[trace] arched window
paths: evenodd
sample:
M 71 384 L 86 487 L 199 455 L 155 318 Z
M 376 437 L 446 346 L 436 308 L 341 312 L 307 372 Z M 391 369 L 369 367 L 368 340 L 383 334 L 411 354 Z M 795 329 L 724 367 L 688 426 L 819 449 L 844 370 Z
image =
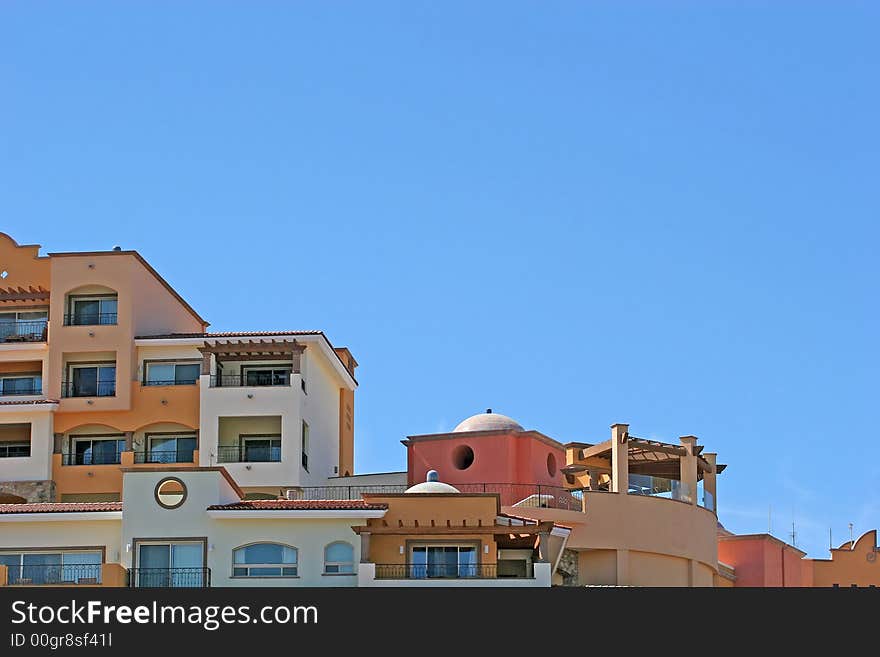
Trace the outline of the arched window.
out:
M 344 542 L 335 542 L 327 545 L 324 550 L 324 574 L 350 574 L 354 573 L 354 549 L 351 544 Z
M 288 545 L 265 542 L 242 546 L 233 550 L 233 577 L 296 577 L 298 573 L 298 549 Z

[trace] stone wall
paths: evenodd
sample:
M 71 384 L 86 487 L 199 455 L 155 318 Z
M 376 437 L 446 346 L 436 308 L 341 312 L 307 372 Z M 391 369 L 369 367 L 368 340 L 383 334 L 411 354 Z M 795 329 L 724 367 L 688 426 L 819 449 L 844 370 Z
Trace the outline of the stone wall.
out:
M 14 500 L 5 500 L 5 496 L 13 496 L 19 498 L 23 498 L 25 502 L 31 503 L 44 502 L 55 502 L 56 493 L 54 480 L 38 480 L 36 481 L 28 481 L 0 482 L 0 502 L 8 502 Z
M 578 586 L 578 553 L 570 549 L 565 549 L 559 561 L 557 568 L 557 572 L 561 574 L 563 578 L 563 586 Z

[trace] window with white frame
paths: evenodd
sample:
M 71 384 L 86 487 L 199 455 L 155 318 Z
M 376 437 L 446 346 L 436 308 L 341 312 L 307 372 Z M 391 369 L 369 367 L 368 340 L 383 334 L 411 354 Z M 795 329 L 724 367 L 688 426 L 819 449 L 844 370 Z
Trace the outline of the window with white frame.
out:
M 100 295 L 70 295 L 69 300 L 69 311 L 65 323 L 69 325 L 117 325 L 117 316 L 118 302 L 116 294 L 102 294 Z
M 324 574 L 354 574 L 354 549 L 352 545 L 346 542 L 339 542 L 334 542 L 326 546 L 324 550 Z
M 265 542 L 242 546 L 233 550 L 233 577 L 298 577 L 298 549 L 285 544 Z

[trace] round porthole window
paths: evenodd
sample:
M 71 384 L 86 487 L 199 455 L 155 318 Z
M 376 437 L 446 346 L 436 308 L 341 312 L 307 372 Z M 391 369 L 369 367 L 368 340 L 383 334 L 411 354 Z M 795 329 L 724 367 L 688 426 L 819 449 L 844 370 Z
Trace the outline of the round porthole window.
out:
M 179 478 L 170 477 L 164 479 L 157 484 L 155 491 L 155 498 L 157 503 L 165 509 L 175 509 L 181 506 L 187 498 L 187 490 L 185 484 Z
M 466 470 L 474 463 L 474 453 L 471 447 L 464 445 L 459 445 L 453 452 L 452 456 L 453 464 L 458 470 Z
M 549 453 L 547 457 L 547 469 L 549 476 L 554 477 L 557 471 L 557 462 L 555 457 L 553 453 Z

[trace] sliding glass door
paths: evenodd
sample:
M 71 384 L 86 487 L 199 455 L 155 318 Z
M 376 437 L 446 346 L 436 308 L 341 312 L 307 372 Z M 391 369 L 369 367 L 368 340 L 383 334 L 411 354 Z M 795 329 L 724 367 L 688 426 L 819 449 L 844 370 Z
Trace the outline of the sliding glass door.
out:
M 207 584 L 204 563 L 204 544 L 200 542 L 151 542 L 149 543 L 140 543 L 138 547 L 138 560 L 136 573 L 137 587 L 202 587 Z

